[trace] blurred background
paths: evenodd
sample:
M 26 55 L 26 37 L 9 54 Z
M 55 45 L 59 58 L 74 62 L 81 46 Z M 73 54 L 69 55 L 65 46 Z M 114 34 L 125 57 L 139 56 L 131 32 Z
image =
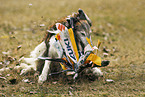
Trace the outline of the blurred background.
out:
M 33 93 L 33 96 L 47 96 L 51 95 L 60 96 L 101 96 L 105 97 L 112 96 L 145 96 L 145 86 L 144 88 L 145 80 L 144 72 L 145 66 L 145 11 L 145 0 L 132 0 L 128 1 L 124 0 L 67 0 L 0 0 L 0 68 L 5 67 L 12 67 L 20 64 L 18 61 L 21 57 L 28 57 L 30 52 L 40 43 L 44 36 L 47 29 L 51 25 L 57 20 L 65 16 L 72 14 L 72 12 L 76 12 L 80 7 L 87 14 L 92 21 L 92 32 L 91 34 L 94 45 L 97 45 L 97 41 L 99 38 L 102 43 L 99 52 L 99 56 L 104 60 L 106 59 L 111 61 L 109 66 L 101 69 L 104 73 L 104 78 L 93 82 L 73 84 L 69 85 L 64 83 L 49 83 L 49 81 L 40 86 L 36 83 L 31 83 L 31 79 L 35 76 L 30 75 L 24 76 L 19 76 L 19 71 L 15 71 L 0 73 L 0 84 L 1 82 L 0 91 L 0 95 L 9 96 L 29 96 Z M 113 83 L 106 82 L 106 79 L 114 79 Z M 30 80 L 29 83 L 22 82 L 23 78 Z M 16 83 L 12 84 L 10 80 L 16 79 Z M 4 77 L 5 79 L 1 78 Z

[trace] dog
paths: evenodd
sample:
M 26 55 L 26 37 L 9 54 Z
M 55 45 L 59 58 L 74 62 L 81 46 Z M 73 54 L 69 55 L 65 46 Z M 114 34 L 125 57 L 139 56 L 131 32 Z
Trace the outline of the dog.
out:
M 52 61 L 57 61 L 59 62 L 61 66 L 62 72 L 66 72 L 67 75 L 73 75 L 74 80 L 78 77 L 78 73 L 85 69 L 86 69 L 86 73 L 90 73 L 90 72 L 96 77 L 103 76 L 103 74 L 99 68 L 96 67 L 103 67 L 108 65 L 110 61 L 101 61 L 100 57 L 99 57 L 94 53 L 94 49 L 99 49 L 97 47 L 93 47 L 93 46 L 90 34 L 92 32 L 91 29 L 92 23 L 88 16 L 86 15 L 82 9 L 79 9 L 78 12 L 63 18 L 59 20 L 53 25 L 48 29 L 46 35 L 41 43 L 37 46 L 35 48 L 30 54 L 30 58 L 23 58 L 21 63 L 20 66 L 16 66 L 15 69 L 19 69 L 20 68 L 22 69 L 20 75 L 24 75 L 31 70 L 40 71 L 41 73 L 39 76 L 38 83 L 42 83 L 46 81 L 49 74 L 50 70 L 50 64 L 53 66 Z

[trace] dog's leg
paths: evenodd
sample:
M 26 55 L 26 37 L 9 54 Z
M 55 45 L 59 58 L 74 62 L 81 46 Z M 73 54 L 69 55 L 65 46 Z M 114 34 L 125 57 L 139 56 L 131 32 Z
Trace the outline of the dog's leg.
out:
M 49 57 L 54 58 L 54 59 L 59 57 L 60 58 L 61 58 L 63 53 L 62 48 L 59 42 L 55 40 L 55 36 L 52 36 L 49 42 L 50 48 L 49 46 L 48 55 Z M 42 83 L 47 80 L 47 76 L 50 69 L 50 67 L 51 61 L 45 60 L 45 62 L 44 67 L 40 76 L 39 75 L 38 83 Z
M 85 70 L 85 74 L 89 80 L 95 81 L 97 79 L 101 77 L 103 77 L 103 72 L 101 72 L 101 70 L 99 68 L 95 67 L 91 68 L 86 68 Z
M 99 77 L 103 77 L 103 72 L 101 72 L 101 70 L 99 68 L 95 67 L 93 68 L 91 68 L 91 70 L 94 76 Z
M 40 83 L 40 84 L 47 80 L 47 77 L 49 70 L 51 62 L 52 61 L 45 60 L 45 62 L 41 75 L 39 76 L 38 83 Z
M 17 68 L 22 68 L 22 70 L 20 74 L 20 75 L 25 74 L 31 70 L 35 70 L 36 71 L 37 70 L 37 66 L 38 64 L 37 63 L 38 59 L 37 58 L 38 56 L 42 56 L 46 50 L 46 46 L 45 42 L 43 42 L 37 46 L 36 47 L 31 53 L 30 56 L 30 58 L 25 58 L 23 59 L 24 63 L 22 63 L 21 62 L 20 67 Z
M 103 77 L 103 72 L 101 72 L 101 70 L 99 68 L 95 67 L 91 68 L 87 68 L 85 69 L 85 73 L 88 75 L 92 75 L 90 76 L 91 80 L 94 80 L 100 77 Z M 74 82 L 79 76 L 78 77 L 78 73 L 75 73 L 75 74 L 73 77 Z

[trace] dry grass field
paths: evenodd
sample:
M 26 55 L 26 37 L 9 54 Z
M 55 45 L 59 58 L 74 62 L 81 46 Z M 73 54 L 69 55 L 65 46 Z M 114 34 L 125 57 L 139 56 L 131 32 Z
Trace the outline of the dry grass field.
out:
M 145 97 L 145 0 L 80 0 L 20 0 L 0 0 L 0 68 L 5 67 L 13 67 L 19 64 L 19 59 L 23 56 L 28 57 L 30 52 L 34 49 L 36 45 L 40 43 L 48 27 L 52 24 L 58 19 L 65 16 L 77 11 L 80 8 L 84 10 L 89 16 L 93 23 L 92 29 L 93 31 L 91 34 L 94 45 L 96 45 L 99 38 L 102 43 L 100 48 L 99 55 L 102 59 L 107 59 L 111 61 L 110 65 L 104 68 L 101 68 L 104 74 L 104 77 L 92 82 L 88 81 L 81 81 L 73 84 L 69 84 L 65 81 L 51 81 L 49 80 L 42 85 L 37 84 L 38 74 L 33 72 L 32 72 L 24 76 L 19 75 L 20 71 L 11 69 L 11 70 L 0 73 L 0 96 L 8 97 L 11 96 L 18 97 L 20 96 L 25 97 L 30 96 L 34 97 L 39 96 L 44 97 L 51 96 L 49 97 L 62 96 L 79 96 L 84 97 L 88 96 L 103 97 Z M 106 81 L 106 79 L 111 79 L 115 81 L 110 83 Z M 107 55 L 102 55 L 107 52 Z M 43 24 L 46 26 L 41 26 Z M 23 82 L 27 80 L 27 82 Z

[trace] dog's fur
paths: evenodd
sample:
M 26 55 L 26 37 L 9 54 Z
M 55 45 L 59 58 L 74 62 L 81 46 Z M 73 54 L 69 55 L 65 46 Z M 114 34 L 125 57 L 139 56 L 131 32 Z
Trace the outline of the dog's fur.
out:
M 31 52 L 30 57 L 31 58 L 24 58 L 22 59 L 22 63 L 18 66 L 14 67 L 17 68 L 15 69 L 22 68 L 20 75 L 25 74 L 33 69 L 33 70 L 38 71 L 42 72 L 41 73 L 38 80 L 38 83 L 42 83 L 47 80 L 47 77 L 50 70 L 50 63 L 52 66 L 51 61 L 45 60 L 39 60 L 38 57 L 45 57 L 58 58 L 62 58 L 63 54 L 62 48 L 59 42 L 60 41 L 56 41 L 55 36 L 56 29 L 56 25 L 55 24 L 50 27 L 48 32 L 47 32 L 46 36 L 40 44 Z M 76 34 L 76 38 L 81 50 L 84 52 L 85 52 L 84 49 L 87 45 L 86 38 L 87 37 L 91 38 L 90 37 L 91 28 L 90 30 L 91 22 L 92 21 L 88 18 L 86 14 L 82 14 L 81 12 L 74 14 L 68 17 L 74 17 L 79 19 L 79 21 L 75 21 L 75 29 L 77 36 Z M 100 76 L 104 75 L 103 74 L 99 68 L 95 67 L 85 71 L 88 73 L 90 73 L 90 72 L 96 76 L 96 77 Z M 67 21 L 68 16 L 60 20 L 56 22 L 62 24 L 66 27 L 69 28 L 70 26 L 69 21 Z M 57 47 L 54 46 L 58 45 L 57 46 Z M 83 40 L 80 40 L 81 39 Z

